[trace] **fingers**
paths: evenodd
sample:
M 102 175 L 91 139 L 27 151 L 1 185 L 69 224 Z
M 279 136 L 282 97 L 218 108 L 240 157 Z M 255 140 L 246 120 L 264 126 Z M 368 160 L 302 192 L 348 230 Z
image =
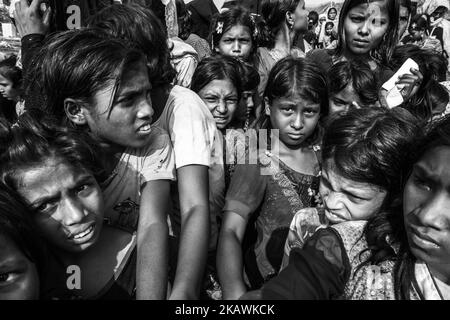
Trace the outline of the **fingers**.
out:
M 51 11 L 51 7 L 48 6 L 44 13 L 43 18 L 43 24 L 47 26 L 51 25 L 50 24 Z
M 30 9 L 31 10 L 35 12 L 39 12 L 40 10 L 41 3 L 45 0 L 33 0 L 30 5 L 29 7 Z

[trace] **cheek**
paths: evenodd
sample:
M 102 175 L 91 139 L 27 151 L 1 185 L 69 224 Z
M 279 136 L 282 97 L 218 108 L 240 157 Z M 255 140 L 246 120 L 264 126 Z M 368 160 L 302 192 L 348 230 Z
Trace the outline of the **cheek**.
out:
M 411 181 L 408 181 L 406 185 L 405 186 L 403 196 L 403 209 L 405 216 L 419 206 L 419 204 L 421 201 L 422 197 L 421 193 L 417 190 Z

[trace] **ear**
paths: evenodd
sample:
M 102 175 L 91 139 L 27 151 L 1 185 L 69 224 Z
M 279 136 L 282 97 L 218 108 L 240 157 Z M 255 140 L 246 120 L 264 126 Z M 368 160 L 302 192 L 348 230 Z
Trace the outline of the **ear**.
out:
M 87 124 L 87 120 L 85 114 L 85 109 L 80 101 L 70 98 L 68 98 L 64 100 L 64 110 L 68 119 L 73 123 L 76 125 L 85 125 Z
M 268 116 L 270 116 L 270 105 L 267 97 L 264 98 L 264 102 L 265 114 Z

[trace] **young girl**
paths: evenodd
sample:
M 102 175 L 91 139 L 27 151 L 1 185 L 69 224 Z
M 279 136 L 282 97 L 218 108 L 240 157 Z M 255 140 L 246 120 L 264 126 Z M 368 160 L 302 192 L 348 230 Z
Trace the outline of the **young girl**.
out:
M 375 106 L 379 105 L 378 100 L 378 86 L 377 79 L 367 63 L 357 60 L 342 61 L 335 64 L 331 67 L 327 75 L 328 90 L 329 98 L 329 109 L 330 115 L 335 113 L 348 111 L 351 108 L 362 108 Z
M 263 97 L 269 73 L 276 62 L 289 55 L 296 57 L 304 57 L 304 53 L 297 48 L 293 48 L 294 31 L 296 24 L 303 24 L 307 17 L 307 13 L 304 0 L 264 0 L 262 4 L 261 11 L 265 24 L 265 28 L 261 28 L 262 38 L 266 38 L 264 46 L 257 49 L 256 66 L 260 75 L 261 81 L 258 90 L 259 97 Z
M 174 74 L 169 62 L 168 50 L 165 40 L 165 31 L 150 10 L 140 7 L 121 5 L 113 5 L 99 12 L 93 19 L 91 26 L 101 29 L 115 37 L 129 41 L 143 50 L 146 54 L 149 66 L 152 86 L 151 94 L 154 110 L 155 126 L 161 127 L 168 132 L 174 149 L 177 180 L 177 184 L 171 184 L 170 223 L 175 242 L 173 255 L 177 258 L 171 261 L 171 270 L 177 270 L 170 299 L 193 299 L 198 297 L 203 277 L 207 251 L 216 249 L 218 233 L 217 225 L 213 214 L 221 200 L 212 196 L 222 194 L 225 187 L 223 167 L 221 163 L 222 155 L 222 146 L 214 120 L 205 104 L 193 91 L 171 84 Z
M 279 131 L 279 136 L 272 136 L 271 147 L 265 146 L 261 139 L 256 163 L 237 165 L 226 198 L 224 209 L 224 217 L 218 245 L 217 266 L 220 282 L 223 288 L 223 299 L 236 299 L 248 290 L 243 276 L 244 269 L 251 288 L 257 288 L 276 274 L 280 265 L 289 224 L 295 212 L 304 207 L 314 205 L 314 195 L 318 185 L 320 167 L 317 143 L 321 140 L 318 123 L 320 116 L 326 114 L 327 102 L 326 81 L 319 68 L 301 59 L 288 57 L 277 63 L 270 74 L 265 96 L 266 128 L 275 130 L 271 134 L 276 135 Z M 245 230 L 248 224 L 251 228 L 256 219 L 257 241 L 247 250 L 242 247 L 245 242 L 244 237 L 250 234 Z
M 47 242 L 50 252 L 41 282 L 42 299 L 70 299 L 74 298 L 95 299 L 135 299 L 136 289 L 137 236 L 135 232 L 128 232 L 104 219 L 106 204 L 96 178 L 102 175 L 103 168 L 97 153 L 100 147 L 87 133 L 55 127 L 56 119 L 45 119 L 39 114 L 27 112 L 12 126 L 2 124 L 0 173 L 1 183 L 11 192 L 17 193 L 29 206 L 33 212 L 28 212 L 28 218 L 33 218 L 34 228 Z M 74 281 L 70 281 L 69 275 L 75 275 Z
M 334 30 L 334 23 L 330 21 L 327 21 L 325 25 L 325 29 L 324 33 L 323 42 L 322 44 L 324 49 L 332 49 L 336 47 L 338 38 L 336 33 Z
M 255 19 L 251 15 L 245 8 L 237 6 L 239 7 L 234 7 L 217 15 L 211 24 L 210 42 L 212 51 L 223 56 L 235 57 L 247 62 L 254 63 L 254 56 L 256 52 L 257 46 L 258 30 L 255 23 Z
M 13 193 L 5 191 L 3 185 L 0 190 L 0 300 L 34 300 L 39 299 L 40 285 L 39 275 L 44 271 L 44 261 L 45 255 L 43 243 L 33 228 L 30 211 L 19 197 Z
M 288 244 L 291 247 L 289 265 L 262 288 L 262 299 L 387 299 L 389 295 L 382 296 L 386 283 L 380 283 L 385 275 L 384 264 L 378 264 L 378 256 L 370 252 L 366 242 L 384 240 L 376 237 L 373 221 L 383 216 L 399 203 L 403 179 L 402 173 L 405 166 L 410 160 L 421 132 L 420 128 L 411 114 L 400 108 L 389 110 L 379 108 L 364 110 L 353 110 L 340 117 L 336 117 L 329 125 L 325 134 L 322 152 L 323 168 L 320 186 L 320 194 L 323 200 L 323 213 L 313 209 L 300 210 L 293 219 Z
M 101 145 L 101 154 L 107 179 L 100 181 L 105 197 L 105 215 L 113 225 L 119 226 L 131 232 L 138 230 L 137 236 L 139 259 L 137 263 L 138 289 L 138 298 L 166 298 L 168 247 L 168 235 L 166 205 L 169 197 L 170 181 L 175 180 L 174 159 L 168 135 L 161 129 L 151 126 L 153 111 L 150 96 L 151 87 L 147 71 L 147 62 L 143 53 L 134 49 L 122 41 L 111 39 L 99 30 L 84 30 L 59 33 L 47 38 L 35 60 L 35 74 L 46 101 L 43 107 L 59 121 L 83 131 L 89 131 Z
M 11 56 L 11 57 L 0 62 L 0 92 L 5 99 L 13 101 L 16 105 L 16 115 L 20 115 L 24 110 L 24 105 L 22 89 L 22 72 L 16 65 L 16 56 Z
M 402 39 L 403 44 L 410 43 L 425 49 L 433 50 L 442 54 L 443 50 L 441 43 L 438 39 L 433 38 L 429 33 L 429 27 L 428 16 L 419 14 L 412 17 L 410 25 L 408 29 L 409 35 Z

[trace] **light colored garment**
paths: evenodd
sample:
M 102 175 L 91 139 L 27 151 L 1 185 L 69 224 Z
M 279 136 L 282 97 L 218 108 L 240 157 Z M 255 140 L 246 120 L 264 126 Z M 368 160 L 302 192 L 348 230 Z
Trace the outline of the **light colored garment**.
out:
M 191 84 L 192 77 L 198 64 L 198 55 L 194 48 L 177 37 L 172 37 L 174 38 L 169 39 L 169 48 L 171 48 L 170 56 L 171 64 L 175 69 L 177 73 L 175 84 L 179 85 L 183 87 L 189 88 Z
M 136 231 L 138 222 L 141 191 L 146 182 L 156 180 L 175 180 L 175 160 L 169 137 L 165 131 L 158 127 L 152 127 L 151 138 L 147 146 L 139 149 L 127 148 L 121 156 L 119 161 L 109 178 L 101 184 L 105 200 L 105 217 L 110 225 L 124 229 L 130 232 Z
M 176 85 L 171 91 L 162 114 L 155 124 L 168 132 L 172 143 L 175 155 L 175 165 L 177 169 L 189 165 L 201 165 L 209 167 L 210 218 L 211 224 L 210 249 L 215 248 L 218 235 L 218 230 L 216 218 L 220 213 L 224 202 L 225 183 L 223 163 L 223 146 L 222 139 L 216 127 L 215 121 L 207 107 L 197 94 L 190 90 Z M 181 232 L 181 222 L 179 214 L 179 209 L 175 208 L 172 212 L 172 228 L 171 233 L 176 236 Z M 172 200 L 178 202 L 178 198 Z

